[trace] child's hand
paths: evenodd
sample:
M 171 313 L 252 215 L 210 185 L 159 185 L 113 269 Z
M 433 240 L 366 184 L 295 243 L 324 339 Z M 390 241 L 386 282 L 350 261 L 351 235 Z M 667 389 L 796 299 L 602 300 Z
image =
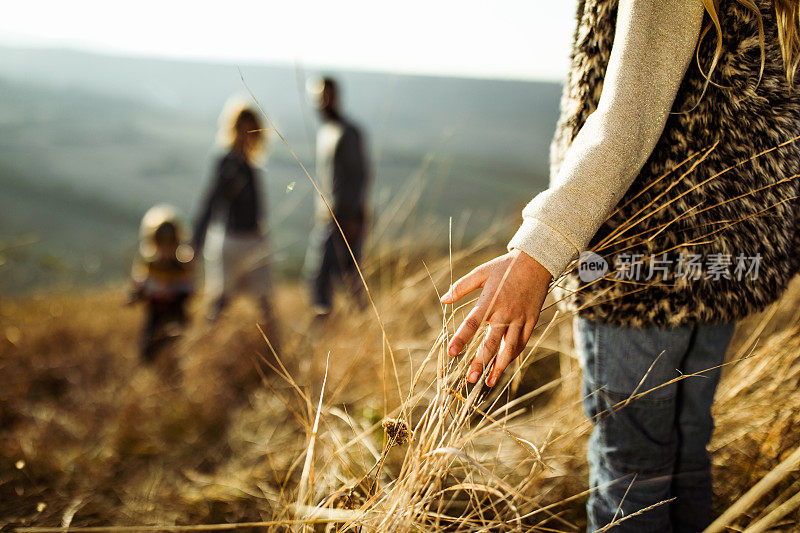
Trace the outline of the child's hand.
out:
M 467 379 L 471 383 L 477 382 L 486 364 L 498 353 L 486 381 L 487 386 L 493 386 L 509 363 L 519 355 L 526 345 L 534 329 L 551 280 L 551 274 L 534 259 L 519 250 L 514 250 L 478 267 L 454 283 L 450 290 L 440 300 L 446 304 L 455 303 L 472 291 L 479 288 L 483 289 L 477 303 L 457 330 L 449 345 L 448 351 L 451 357 L 457 356 L 469 342 L 484 322 L 489 322 L 489 329 L 471 364 Z

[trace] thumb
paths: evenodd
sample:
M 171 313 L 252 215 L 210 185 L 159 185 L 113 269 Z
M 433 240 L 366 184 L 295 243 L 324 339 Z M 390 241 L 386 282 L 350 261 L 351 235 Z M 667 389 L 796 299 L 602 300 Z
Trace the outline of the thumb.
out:
M 453 303 L 463 298 L 466 294 L 483 286 L 488 277 L 489 269 L 485 264 L 474 269 L 469 273 L 456 281 L 448 291 L 441 298 L 441 302 L 445 304 Z

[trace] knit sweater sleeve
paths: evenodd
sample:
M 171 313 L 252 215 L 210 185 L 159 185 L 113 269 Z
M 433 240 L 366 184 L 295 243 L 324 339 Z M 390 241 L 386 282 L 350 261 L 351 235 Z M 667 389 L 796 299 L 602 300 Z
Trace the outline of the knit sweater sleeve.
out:
M 650 156 L 663 131 L 680 85 L 693 58 L 702 25 L 704 10 L 701 0 L 619 0 L 616 32 L 598 107 L 587 119 L 566 154 L 561 167 L 548 189 L 536 196 L 523 210 L 523 223 L 508 245 L 509 249 L 519 249 L 535 259 L 555 277 L 559 276 L 587 245 L 607 217 L 617 205 Z

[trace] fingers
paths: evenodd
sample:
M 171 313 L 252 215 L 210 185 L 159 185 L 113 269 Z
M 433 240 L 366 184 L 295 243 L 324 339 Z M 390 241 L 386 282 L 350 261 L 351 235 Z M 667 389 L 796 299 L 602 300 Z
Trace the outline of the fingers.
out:
M 483 350 L 479 349 L 476 353 L 471 363 L 467 373 L 467 381 L 470 383 L 476 383 L 480 377 L 482 373 L 484 368 L 489 361 L 483 357 Z
M 441 298 L 441 303 L 450 304 L 456 302 L 470 292 L 483 286 L 487 279 L 489 270 L 485 265 L 481 265 L 455 282 L 451 288 Z
M 466 380 L 473 384 L 477 382 L 484 368 L 492 359 L 499 349 L 507 326 L 500 324 L 491 324 L 486 333 L 483 342 L 477 351 L 472 361 Z
M 476 305 L 467 316 L 454 335 L 449 345 L 448 351 L 449 355 L 453 357 L 457 356 L 479 329 L 485 318 L 486 308 L 484 305 Z
M 537 323 L 538 319 L 538 314 L 532 319 L 527 319 L 522 329 L 520 336 L 520 350 L 524 349 L 531 337 L 533 333 Z
M 486 384 L 490 387 L 494 386 L 503 372 L 510 362 L 514 360 L 519 354 L 524 346 L 521 341 L 523 329 L 521 325 L 517 324 L 511 324 L 505 331 L 505 335 L 503 341 L 503 349 L 498 355 L 486 380 Z

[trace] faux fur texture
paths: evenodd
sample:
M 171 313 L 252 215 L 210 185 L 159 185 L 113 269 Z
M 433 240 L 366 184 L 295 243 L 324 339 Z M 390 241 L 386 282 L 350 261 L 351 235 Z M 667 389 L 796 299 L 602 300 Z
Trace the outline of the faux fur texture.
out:
M 580 310 L 581 317 L 624 326 L 674 326 L 735 321 L 777 299 L 797 270 L 800 241 L 798 237 L 798 179 L 784 180 L 800 172 L 800 141 L 793 142 L 747 163 L 748 158 L 800 135 L 800 97 L 790 89 L 784 73 L 772 0 L 756 0 L 763 17 L 767 58 L 760 82 L 761 55 L 756 15 L 734 0 L 720 1 L 720 19 L 723 30 L 723 53 L 703 95 L 706 80 L 696 62 L 689 66 L 663 134 L 647 163 L 613 214 L 596 234 L 591 247 L 608 261 L 612 272 L 594 283 L 583 283 L 574 269 L 560 284 L 568 310 Z M 551 175 L 555 176 L 573 139 L 598 104 L 614 37 L 618 0 L 581 0 L 579 4 L 571 70 L 561 102 L 561 116 L 551 150 Z M 663 281 L 661 270 L 651 279 L 619 281 L 614 267 L 629 254 L 642 254 L 642 272 L 647 274 L 651 255 L 660 258 L 665 251 L 672 262 Z M 729 279 L 712 275 L 705 267 L 699 280 L 680 275 L 677 264 L 678 254 L 702 254 L 706 266 L 711 253 L 730 257 Z M 759 254 L 757 279 L 735 279 L 736 256 L 755 257 Z M 699 48 L 699 61 L 706 73 L 714 53 L 716 31 L 708 32 Z M 716 147 L 689 173 L 680 178 L 716 142 Z M 612 245 L 599 250 L 598 245 L 613 233 Z M 680 165 L 694 153 L 695 158 Z

